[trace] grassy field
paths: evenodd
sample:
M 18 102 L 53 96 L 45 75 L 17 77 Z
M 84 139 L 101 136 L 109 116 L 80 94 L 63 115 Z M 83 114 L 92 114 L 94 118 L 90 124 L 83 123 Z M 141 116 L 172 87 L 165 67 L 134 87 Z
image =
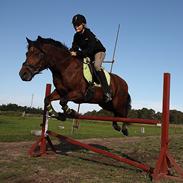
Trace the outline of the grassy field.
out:
M 70 120 L 63 122 L 57 121 L 59 120 L 50 119 L 49 122 L 49 130 L 53 130 L 53 131 L 79 139 L 98 138 L 123 137 L 122 136 L 122 134 L 115 131 L 112 127 L 111 122 L 103 122 L 85 121 L 81 121 L 79 130 L 74 130 L 77 132 L 73 134 L 71 134 L 72 126 L 72 120 Z M 6 116 L 0 115 L 0 142 L 6 142 L 27 141 L 31 141 L 35 139 L 35 137 L 31 134 L 31 130 L 38 130 L 42 128 L 40 128 L 40 124 L 42 121 L 42 117 L 26 117 Z M 129 125 L 129 130 L 130 136 L 149 136 L 160 135 L 161 131 L 160 127 L 148 125 L 142 125 L 136 124 L 138 125 L 132 124 L 134 125 Z M 179 126 L 172 125 L 169 130 L 170 134 L 182 134 L 183 132 L 183 127 Z M 145 129 L 145 133 L 141 133 L 141 128 L 144 127 Z M 60 126 L 64 126 L 64 129 L 59 128 Z
M 35 136 L 31 135 L 31 130 L 40 129 L 39 125 L 43 119 L 39 117 L 24 117 L 6 116 L 0 115 L 0 182 L 3 183 L 28 183 L 39 183 L 37 182 L 46 183 L 50 182 L 67 183 L 128 183 L 147 183 L 151 181 L 148 175 L 130 166 L 123 164 L 102 156 L 66 143 L 55 140 L 53 141 L 55 145 L 60 151 L 57 155 L 50 152 L 48 156 L 36 158 L 28 156 L 27 152 L 28 150 L 35 140 Z M 92 122 L 86 121 L 80 122 L 80 130 L 71 135 L 72 120 L 63 123 L 56 120 L 49 120 L 49 129 L 62 134 L 79 139 L 84 142 L 123 156 L 132 158 L 136 160 L 147 164 L 154 167 L 159 153 L 160 145 L 160 128 L 155 126 L 139 125 L 130 125 L 129 128 L 130 137 L 125 137 L 111 128 L 111 123 L 107 122 Z M 176 126 L 172 125 L 169 130 L 171 139 L 170 144 L 170 152 L 172 153 L 179 165 L 183 165 L 183 128 L 180 126 Z M 160 183 L 173 183 L 178 181 L 162 181 Z M 145 127 L 145 133 L 141 134 L 141 127 Z M 64 126 L 64 129 L 60 129 L 59 126 Z

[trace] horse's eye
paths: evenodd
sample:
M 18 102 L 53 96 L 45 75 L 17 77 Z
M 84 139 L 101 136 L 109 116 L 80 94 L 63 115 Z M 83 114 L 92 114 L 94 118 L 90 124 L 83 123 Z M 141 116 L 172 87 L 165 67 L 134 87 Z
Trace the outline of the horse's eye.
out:
M 30 47 L 29 51 L 33 52 L 34 50 L 34 48 L 32 47 Z
M 39 53 L 39 56 L 38 54 L 39 59 L 41 59 L 45 56 L 44 55 L 43 53 Z

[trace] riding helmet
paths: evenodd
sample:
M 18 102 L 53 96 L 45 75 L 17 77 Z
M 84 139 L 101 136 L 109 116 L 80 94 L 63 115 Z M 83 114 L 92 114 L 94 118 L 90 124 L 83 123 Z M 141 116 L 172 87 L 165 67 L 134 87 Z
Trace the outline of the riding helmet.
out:
M 74 27 L 77 26 L 81 25 L 82 23 L 86 24 L 86 19 L 83 15 L 79 14 L 78 14 L 74 16 L 72 20 L 72 23 Z

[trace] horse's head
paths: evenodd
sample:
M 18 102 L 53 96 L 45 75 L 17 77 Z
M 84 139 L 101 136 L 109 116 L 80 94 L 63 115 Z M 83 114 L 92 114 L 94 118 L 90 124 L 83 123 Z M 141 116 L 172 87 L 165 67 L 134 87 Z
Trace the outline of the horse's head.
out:
M 22 80 L 25 81 L 30 81 L 34 76 L 35 75 L 39 73 L 43 70 L 47 68 L 46 55 L 46 54 L 43 50 L 40 44 L 41 37 L 37 37 L 39 38 L 35 41 L 32 41 L 27 38 L 26 37 L 28 44 L 28 50 L 26 54 L 26 59 L 21 68 L 19 74 Z

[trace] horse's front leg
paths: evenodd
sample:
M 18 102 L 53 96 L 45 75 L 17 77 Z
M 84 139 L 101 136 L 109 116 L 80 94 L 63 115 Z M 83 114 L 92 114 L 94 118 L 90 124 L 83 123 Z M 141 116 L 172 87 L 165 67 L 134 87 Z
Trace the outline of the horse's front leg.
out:
M 62 116 L 61 113 L 58 113 L 56 112 L 51 104 L 52 101 L 60 100 L 60 96 L 56 90 L 54 90 L 51 94 L 46 97 L 45 96 L 44 104 L 45 102 L 45 106 L 48 112 L 49 112 L 49 116 L 54 117 L 52 118 L 56 118 L 63 121 L 67 119 L 66 118 L 63 114 Z
M 60 99 L 60 104 L 62 107 L 62 109 L 64 113 L 69 118 L 74 118 L 74 117 L 76 118 L 79 114 L 74 110 L 69 108 L 68 104 L 67 106 L 68 101 L 75 101 L 82 98 L 82 95 L 77 92 L 73 91 L 75 92 L 70 92 L 66 95 L 68 96 L 62 97 Z
M 51 104 L 52 101 L 59 100 L 60 98 L 60 96 L 56 90 L 54 90 L 51 94 L 45 97 L 44 102 L 45 106 L 49 106 L 47 105 Z
M 62 105 L 62 109 L 64 113 L 62 114 L 63 113 L 59 113 L 59 115 L 63 115 L 63 114 L 68 118 L 75 118 L 79 115 L 78 114 L 74 109 L 69 108 L 68 104 L 67 106 L 68 101 L 61 99 L 60 102 L 61 107 Z

